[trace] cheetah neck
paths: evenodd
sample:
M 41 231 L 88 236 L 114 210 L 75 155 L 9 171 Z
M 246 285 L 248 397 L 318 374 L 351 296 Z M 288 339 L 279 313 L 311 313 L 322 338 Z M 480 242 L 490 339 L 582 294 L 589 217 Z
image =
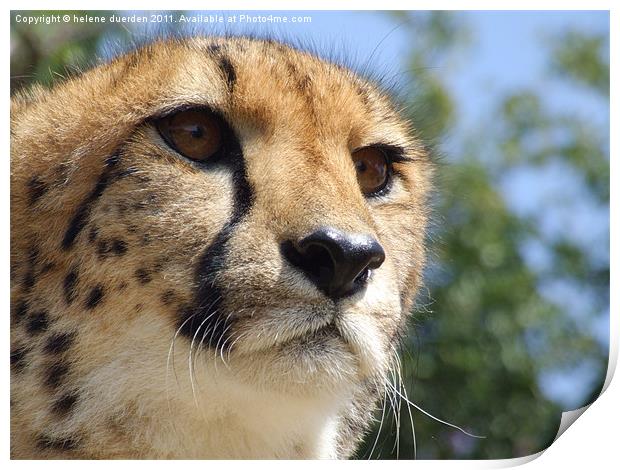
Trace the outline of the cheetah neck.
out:
M 147 439 L 151 442 L 136 442 L 136 449 L 151 448 L 153 455 L 147 456 L 154 458 L 263 459 L 328 459 L 337 457 L 337 437 L 339 417 L 349 397 L 329 395 L 296 397 L 269 391 L 260 391 L 238 384 L 223 384 L 219 381 L 212 381 L 209 385 L 196 387 L 191 401 L 171 400 L 164 409 L 160 395 L 153 399 L 153 410 L 139 419 L 130 420 L 136 427 L 136 433 L 129 433 L 139 440 Z M 143 396 L 141 405 L 144 413 L 147 404 Z

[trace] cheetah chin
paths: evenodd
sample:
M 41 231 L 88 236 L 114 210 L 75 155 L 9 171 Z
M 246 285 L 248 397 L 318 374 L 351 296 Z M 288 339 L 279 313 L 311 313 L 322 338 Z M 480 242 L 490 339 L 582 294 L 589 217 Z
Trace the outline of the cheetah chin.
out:
M 164 459 L 185 458 L 346 458 L 352 456 L 369 426 L 397 358 L 395 352 L 422 278 L 432 163 L 410 124 L 379 86 L 344 67 L 272 40 L 205 37 L 157 41 L 48 88 L 37 86 L 11 97 L 11 452 L 12 458 Z

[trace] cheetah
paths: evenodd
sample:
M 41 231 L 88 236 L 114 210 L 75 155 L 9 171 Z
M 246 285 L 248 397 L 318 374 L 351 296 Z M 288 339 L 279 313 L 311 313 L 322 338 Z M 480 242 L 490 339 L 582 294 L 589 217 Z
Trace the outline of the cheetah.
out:
M 35 86 L 11 97 L 11 454 L 14 459 L 327 459 L 351 457 L 370 426 L 422 280 L 433 166 L 427 150 L 388 93 L 348 68 L 278 41 L 238 37 L 196 37 L 157 40 L 47 88 Z

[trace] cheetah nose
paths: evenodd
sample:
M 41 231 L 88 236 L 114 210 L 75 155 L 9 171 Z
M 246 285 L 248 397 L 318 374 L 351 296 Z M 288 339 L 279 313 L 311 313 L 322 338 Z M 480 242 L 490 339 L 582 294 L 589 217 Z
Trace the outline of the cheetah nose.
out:
M 385 259 L 385 254 L 383 249 L 376 239 L 368 235 L 346 233 L 332 227 L 323 227 L 296 241 L 287 241 L 282 244 L 282 251 L 285 258 L 292 264 L 298 268 L 324 293 L 333 300 L 352 295 L 362 289 L 367 283 L 371 270 L 379 268 Z

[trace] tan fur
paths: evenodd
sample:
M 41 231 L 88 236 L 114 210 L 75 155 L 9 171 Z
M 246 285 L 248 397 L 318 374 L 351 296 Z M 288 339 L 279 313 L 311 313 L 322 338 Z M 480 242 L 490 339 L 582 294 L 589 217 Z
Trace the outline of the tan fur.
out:
M 424 260 L 424 236 L 431 168 L 426 155 L 385 94 L 347 70 L 277 43 L 245 39 L 198 38 L 189 40 L 157 42 L 46 90 L 39 87 L 13 98 L 11 120 L 11 243 L 12 317 L 11 446 L 13 458 L 339 458 L 352 455 L 379 398 L 396 341 L 419 286 Z M 197 286 L 194 272 L 201 256 L 233 214 L 233 180 L 225 169 L 206 172 L 172 152 L 149 122 L 149 118 L 186 105 L 205 105 L 221 111 L 241 141 L 247 178 L 252 190 L 252 206 L 229 239 L 227 263 L 218 271 L 218 283 L 226 287 L 226 308 L 234 322 L 232 349 L 202 347 L 177 332 L 180 311 L 191 302 Z M 386 252 L 386 262 L 374 272 L 365 293 L 332 303 L 280 256 L 279 243 L 327 225 L 376 237 Z M 350 151 L 377 142 L 403 146 L 411 162 L 393 164 L 398 172 L 391 193 L 371 201 L 360 192 Z M 61 246 L 71 222 L 90 196 L 89 212 L 70 247 Z M 127 173 L 108 182 L 99 195 L 92 196 L 113 155 L 119 160 L 113 171 Z M 62 349 L 51 352 L 50 340 L 57 334 L 72 334 Z M 232 88 L 218 62 L 224 56 L 235 70 Z M 341 336 L 322 335 L 319 330 L 332 322 Z

